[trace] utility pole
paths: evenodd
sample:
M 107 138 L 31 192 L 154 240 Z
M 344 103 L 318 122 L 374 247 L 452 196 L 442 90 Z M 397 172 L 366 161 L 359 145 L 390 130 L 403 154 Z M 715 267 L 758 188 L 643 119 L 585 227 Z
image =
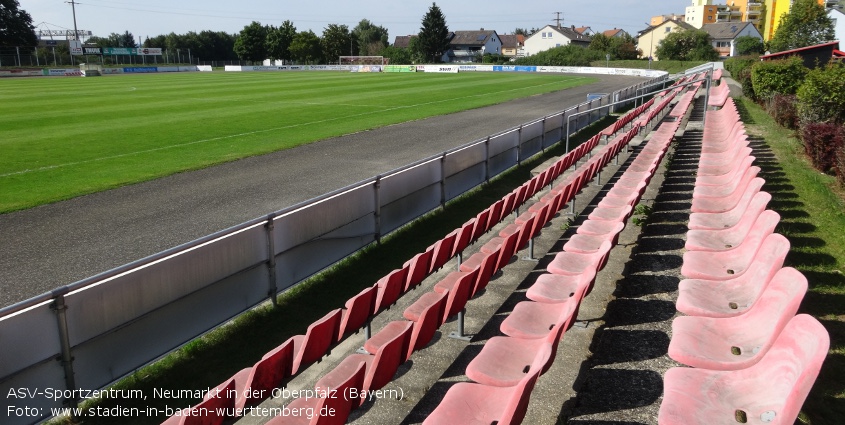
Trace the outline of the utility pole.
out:
M 68 3 L 72 5 L 72 9 L 74 26 L 74 39 L 79 40 L 79 33 L 78 33 L 76 17 L 75 10 L 75 0 L 70 0 L 65 2 Z
M 561 29 L 561 23 L 563 20 L 561 17 L 561 13 L 563 12 L 553 12 L 556 14 L 557 18 L 552 20 L 555 21 L 558 29 Z

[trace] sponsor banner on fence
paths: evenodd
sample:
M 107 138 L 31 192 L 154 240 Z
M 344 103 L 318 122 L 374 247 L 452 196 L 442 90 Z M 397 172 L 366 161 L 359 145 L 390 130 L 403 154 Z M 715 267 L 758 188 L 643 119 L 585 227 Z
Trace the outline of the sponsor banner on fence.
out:
M 456 65 L 424 65 L 423 68 L 424 72 L 429 73 L 458 73 L 460 67 Z
M 494 70 L 494 65 L 459 65 L 459 72 L 490 72 Z
M 137 49 L 137 55 L 142 56 L 161 56 L 162 54 L 162 49 L 160 48 L 141 48 Z
M 122 74 L 123 72 L 123 68 L 103 68 L 101 71 L 102 74 Z
M 69 51 L 71 55 L 82 55 L 83 53 L 83 49 L 81 41 L 77 40 L 70 40 L 68 41 L 69 45 Z
M 385 72 L 394 72 L 404 73 L 413 72 L 417 72 L 416 66 L 412 65 L 388 65 L 383 68 Z
M 82 75 L 81 69 L 76 69 L 71 68 L 71 69 L 44 69 L 44 75 L 53 76 L 78 76 Z
M 102 55 L 102 49 L 99 47 L 83 47 L 83 51 L 84 55 Z
M 11 77 L 32 76 L 40 76 L 44 75 L 42 70 L 0 70 L 0 77 Z
M 153 73 L 158 72 L 158 68 L 156 67 L 124 67 L 123 69 L 123 73 Z
M 370 73 L 375 73 L 382 72 L 383 66 L 379 65 L 353 65 L 350 69 L 351 72 Z
M 196 67 L 196 70 L 202 72 L 212 72 L 213 70 L 212 66 L 208 65 L 200 65 Z
M 493 71 L 502 72 L 500 71 L 507 72 L 537 72 L 537 66 L 524 66 L 502 65 L 493 65 Z
M 104 55 L 136 55 L 136 48 L 120 48 L 106 47 L 102 49 Z

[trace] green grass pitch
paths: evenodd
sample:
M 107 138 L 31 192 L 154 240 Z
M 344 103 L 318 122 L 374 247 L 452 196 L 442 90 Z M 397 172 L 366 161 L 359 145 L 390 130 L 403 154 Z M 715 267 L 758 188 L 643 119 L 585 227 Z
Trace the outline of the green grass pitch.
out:
M 574 76 L 505 73 L 425 74 L 366 74 L 323 72 L 292 73 L 211 73 L 126 75 L 97 78 L 37 78 L 0 80 L 0 183 L 0 214 L 251 156 L 263 154 L 335 136 L 488 105 L 594 82 L 596 79 Z

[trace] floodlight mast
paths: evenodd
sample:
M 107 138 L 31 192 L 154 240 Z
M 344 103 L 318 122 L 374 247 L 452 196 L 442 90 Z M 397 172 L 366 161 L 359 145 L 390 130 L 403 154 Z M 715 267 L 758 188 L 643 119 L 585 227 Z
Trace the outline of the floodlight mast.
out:
M 69 0 L 71 1 L 66 1 L 66 3 L 70 3 L 72 5 L 72 9 L 74 28 L 74 38 L 75 40 L 79 40 L 79 35 L 77 27 L 77 23 L 75 11 L 75 0 Z

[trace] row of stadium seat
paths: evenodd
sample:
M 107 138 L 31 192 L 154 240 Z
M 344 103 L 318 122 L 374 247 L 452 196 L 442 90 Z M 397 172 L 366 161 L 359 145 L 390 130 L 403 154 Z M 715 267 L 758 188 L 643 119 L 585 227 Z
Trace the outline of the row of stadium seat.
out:
M 524 215 L 519 215 L 519 207 L 594 149 L 604 135 L 612 135 L 617 131 L 598 134 L 562 157 L 552 165 L 404 264 L 347 301 L 343 309 L 335 309 L 310 325 L 305 334 L 292 337 L 266 354 L 251 367 L 243 369 L 207 393 L 202 402 L 182 410 L 163 423 L 167 424 L 220 423 L 228 417 L 240 417 L 246 409 L 257 405 L 311 364 L 320 360 L 333 347 L 351 334 L 366 326 L 368 336 L 370 320 L 396 303 L 401 296 L 414 288 L 454 257 L 458 258 L 459 270 L 450 274 L 404 312 L 407 321 L 392 321 L 365 342 L 364 348 L 369 354 L 351 354 L 317 383 L 317 388 L 349 387 L 371 391 L 383 387 L 394 375 L 399 365 L 408 359 L 414 351 L 427 345 L 434 333 L 449 318 L 459 314 L 457 337 L 463 337 L 462 313 L 466 302 L 485 287 L 494 273 L 505 265 L 515 252 L 528 245 L 557 210 L 574 198 L 576 192 L 599 172 L 600 168 L 623 148 L 637 132 L 639 128 L 635 124 L 631 131 L 619 136 L 604 149 L 601 157 L 592 158 L 573 175 L 578 175 L 557 198 L 557 202 L 538 212 L 536 203 Z M 314 403 L 323 404 L 334 412 L 331 416 L 320 419 L 319 423 L 343 423 L 351 410 L 361 403 L 317 398 L 294 400 L 289 409 L 311 407 Z M 463 250 L 514 211 L 518 214 L 516 226 L 507 228 L 503 236 L 482 247 L 482 251 L 463 261 Z M 621 120 L 628 123 L 648 110 L 642 107 L 625 115 Z M 301 416 L 275 417 L 270 423 L 297 423 Z M 661 108 L 669 104 L 663 101 Z
M 668 353 L 671 358 L 692 368 L 674 367 L 665 373 L 663 398 L 657 422 L 662 425 L 687 425 L 736 422 L 792 424 L 817 376 L 829 346 L 829 336 L 820 323 L 809 315 L 795 315 L 807 289 L 807 279 L 795 269 L 782 266 L 790 247 L 788 240 L 774 231 L 780 219 L 778 213 L 765 209 L 772 195 L 760 190 L 765 181 L 757 176 L 761 168 L 752 165 L 754 158 L 735 104 L 728 98 L 720 111 L 708 111 L 695 185 L 681 274 L 687 278 L 680 282 L 676 308 L 685 315 L 674 319 Z M 720 86 L 712 89 L 718 93 L 723 90 Z

